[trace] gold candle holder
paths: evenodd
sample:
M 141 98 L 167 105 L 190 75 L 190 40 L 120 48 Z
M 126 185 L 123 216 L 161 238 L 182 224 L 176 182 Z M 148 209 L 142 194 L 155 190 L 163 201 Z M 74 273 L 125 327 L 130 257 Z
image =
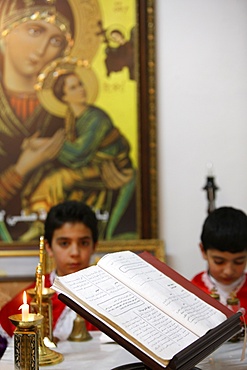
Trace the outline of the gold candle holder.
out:
M 220 300 L 220 296 L 217 292 L 217 289 L 215 288 L 214 287 L 211 291 L 210 296 L 215 299 L 219 301 Z
M 62 354 L 50 349 L 50 348 L 46 346 L 44 342 L 43 327 L 42 323 L 41 322 L 39 329 L 40 329 L 39 344 L 39 365 L 42 366 L 54 365 L 59 363 L 63 361 L 64 358 Z
M 234 293 L 233 292 L 227 300 L 227 305 L 229 309 L 236 313 L 240 308 L 240 302 L 238 298 L 236 297 Z M 231 338 L 228 340 L 231 342 L 238 342 L 240 340 L 241 336 L 241 332 L 236 334 Z
M 235 312 L 239 312 L 238 311 L 240 308 L 240 302 L 238 298 L 233 294 L 227 299 L 227 305 L 229 309 Z
M 48 340 L 46 340 L 46 343 L 51 343 L 48 345 L 52 348 L 56 347 L 56 346 L 53 341 L 52 318 L 52 304 L 51 299 L 55 292 L 53 289 L 49 288 L 43 288 L 42 290 L 41 315 L 45 317 L 44 318 L 42 325 L 43 325 L 43 330 L 44 338 L 48 338 Z M 34 289 L 29 289 L 28 291 L 27 289 L 28 296 L 29 294 L 32 299 L 32 300 L 30 304 L 30 311 L 33 313 L 39 313 L 39 309 L 40 309 L 36 300 L 36 290 Z
M 44 321 L 38 325 L 40 335 L 38 339 L 39 361 L 40 366 L 54 365 L 63 361 L 63 355 L 52 350 L 45 344 L 45 340 L 47 333 L 52 339 L 52 306 L 50 298 L 54 293 L 53 289 L 44 288 L 43 286 L 44 256 L 45 252 L 44 245 L 44 238 L 42 235 L 40 238 L 40 261 L 37 266 L 36 271 L 36 284 L 35 289 L 30 293 L 33 294 L 33 301 L 31 309 L 37 311 L 37 314 L 42 315 L 43 312 L 45 316 Z M 52 344 L 53 348 L 55 345 L 48 338 L 49 344 Z
M 39 325 L 41 325 L 43 319 L 43 315 L 31 314 L 28 315 L 28 321 L 22 321 L 22 314 L 17 314 L 9 317 L 10 321 L 16 326 L 14 333 L 14 358 L 15 370 L 39 370 Z

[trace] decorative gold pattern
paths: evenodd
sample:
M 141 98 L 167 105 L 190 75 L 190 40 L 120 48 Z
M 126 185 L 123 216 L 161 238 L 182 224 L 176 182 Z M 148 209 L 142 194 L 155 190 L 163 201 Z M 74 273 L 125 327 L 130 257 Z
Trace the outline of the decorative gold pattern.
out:
M 17 315 L 13 315 L 9 317 L 12 324 L 16 326 L 14 333 L 14 358 L 15 370 L 39 370 L 39 350 L 38 346 L 39 340 L 39 326 L 43 320 L 43 316 L 37 315 L 29 314 L 29 321 L 22 321 L 22 313 Z
M 38 334 L 34 331 L 30 331 L 24 332 L 17 330 L 14 335 L 14 345 L 16 350 L 14 355 L 16 367 L 16 369 L 27 369 L 34 370 L 38 369 L 38 356 L 35 356 L 35 353 L 38 353 Z

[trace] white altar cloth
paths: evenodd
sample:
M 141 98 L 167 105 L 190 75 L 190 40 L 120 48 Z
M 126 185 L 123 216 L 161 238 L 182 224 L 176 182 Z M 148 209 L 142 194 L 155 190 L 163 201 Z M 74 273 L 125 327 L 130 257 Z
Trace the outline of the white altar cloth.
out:
M 64 361 L 55 365 L 43 367 L 40 366 L 40 369 L 55 370 L 110 370 L 119 366 L 140 361 L 119 345 L 115 343 L 102 343 L 100 340 L 101 332 L 91 332 L 93 339 L 86 342 L 68 342 L 70 341 L 59 342 L 56 351 L 62 353 L 64 356 Z M 240 361 L 243 344 L 243 342 L 232 343 L 228 342 L 220 347 L 214 352 L 200 363 L 196 366 L 202 370 L 247 370 L 247 357 L 244 361 Z M 13 343 L 7 349 L 3 357 L 0 361 L 0 370 L 14 370 L 14 364 Z
M 101 332 L 90 332 L 93 338 L 90 341 L 80 342 L 61 341 L 54 350 L 63 354 L 64 358 L 63 362 L 55 365 L 47 366 L 40 366 L 40 369 L 55 370 L 109 370 L 115 367 L 129 363 L 138 362 L 139 360 L 120 346 L 115 343 L 101 343 L 100 338 Z M 13 341 L 10 346 L 6 350 L 0 362 L 0 370 L 14 370 L 14 354 Z

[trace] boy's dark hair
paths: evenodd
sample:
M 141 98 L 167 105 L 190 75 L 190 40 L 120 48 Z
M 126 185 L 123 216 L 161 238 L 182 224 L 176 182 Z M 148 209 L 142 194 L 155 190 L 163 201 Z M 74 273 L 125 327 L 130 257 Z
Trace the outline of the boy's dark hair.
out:
M 51 245 L 53 234 L 55 230 L 62 227 L 66 222 L 75 223 L 82 223 L 88 227 L 92 232 L 92 237 L 95 244 L 98 240 L 98 226 L 96 216 L 92 209 L 87 205 L 81 202 L 77 201 L 66 201 L 56 205 L 51 208 L 47 215 L 47 217 L 44 225 L 45 229 L 44 233 L 44 237 L 48 242 Z
M 222 207 L 215 210 L 209 214 L 205 221 L 203 225 L 201 236 L 201 241 L 203 245 L 204 250 L 206 251 L 209 249 L 216 249 L 223 252 L 237 253 L 242 252 L 247 250 L 247 215 L 243 211 L 230 207 Z

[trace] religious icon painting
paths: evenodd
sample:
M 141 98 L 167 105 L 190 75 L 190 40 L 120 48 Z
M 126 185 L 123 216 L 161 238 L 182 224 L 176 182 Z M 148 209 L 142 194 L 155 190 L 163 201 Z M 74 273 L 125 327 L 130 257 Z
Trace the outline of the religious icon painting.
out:
M 143 0 L 86 0 L 0 0 L 0 23 L 1 33 L 0 56 L 1 79 L 0 86 L 0 247 L 9 249 L 14 245 L 34 245 L 42 234 L 47 213 L 53 205 L 71 199 L 85 202 L 93 208 L 99 221 L 100 240 L 131 240 L 157 237 L 155 129 L 154 42 L 154 2 Z

